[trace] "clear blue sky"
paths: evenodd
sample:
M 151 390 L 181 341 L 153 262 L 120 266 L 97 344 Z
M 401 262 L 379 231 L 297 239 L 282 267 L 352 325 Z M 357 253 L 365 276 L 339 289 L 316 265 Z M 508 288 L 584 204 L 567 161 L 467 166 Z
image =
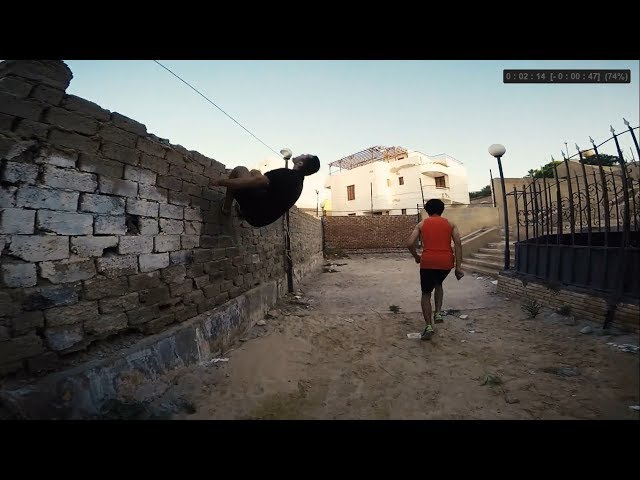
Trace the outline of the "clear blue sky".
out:
M 446 153 L 463 162 L 468 170 L 471 191 L 488 184 L 489 167 L 497 177 L 496 161 L 486 153 L 490 143 L 503 143 L 508 151 L 503 160 L 506 177 L 518 177 L 560 155 L 566 140 L 573 155 L 575 142 L 586 148 L 590 134 L 597 142 L 608 138 L 610 123 L 619 132 L 624 131 L 623 116 L 635 126 L 639 125 L 639 61 L 192 61 L 159 60 L 214 101 L 276 151 L 288 146 L 295 154 L 316 153 L 324 165 L 320 172 L 307 180 L 299 206 L 315 206 L 315 189 L 320 187 L 320 201 L 329 193 L 322 187 L 329 162 L 374 145 L 397 145 L 431 154 Z M 151 60 L 127 61 L 69 61 L 74 77 L 67 91 L 144 123 L 149 132 L 220 161 L 228 167 L 252 164 L 274 154 L 189 88 Z M 632 84 L 555 84 L 519 85 L 502 83 L 502 70 L 506 68 L 550 69 L 554 68 L 631 69 Z

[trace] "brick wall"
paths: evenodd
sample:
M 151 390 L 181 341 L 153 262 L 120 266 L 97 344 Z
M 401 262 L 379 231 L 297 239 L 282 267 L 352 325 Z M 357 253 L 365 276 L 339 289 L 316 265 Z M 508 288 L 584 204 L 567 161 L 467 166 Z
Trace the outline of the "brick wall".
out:
M 323 262 L 322 225 L 320 219 L 306 213 L 296 208 L 290 211 L 290 233 L 291 247 L 294 276 L 294 284 L 300 281 L 309 271 L 314 269 Z
M 363 250 L 386 249 L 406 248 L 406 242 L 413 229 L 418 222 L 417 215 L 383 216 L 366 216 L 349 216 L 341 217 L 331 216 L 323 217 L 325 242 L 325 249 L 350 250 Z
M 151 334 L 211 309 L 269 279 L 282 279 L 284 271 L 282 222 L 258 229 L 236 219 L 220 218 L 223 188 L 208 188 L 209 180 L 225 174 L 225 165 L 148 133 L 143 124 L 80 98 L 65 93 L 73 75 L 64 63 L 56 61 L 7 61 L 0 63 L 0 349 L 0 375 L 26 368 L 35 371 L 65 355 L 120 332 L 135 331 Z M 315 235 L 312 222 L 292 214 L 292 230 L 303 229 L 295 233 L 294 256 L 300 262 L 321 250 L 318 219 Z
M 525 282 L 519 279 L 500 274 L 498 280 L 498 292 L 518 300 L 531 299 L 536 299 L 543 305 L 554 309 L 566 305 L 570 306 L 573 314 L 576 318 L 603 323 L 607 312 L 607 304 L 603 298 L 567 290 L 552 291 L 545 286 L 537 283 Z M 638 305 L 618 304 L 612 324 L 626 331 L 639 332 L 640 311 Z

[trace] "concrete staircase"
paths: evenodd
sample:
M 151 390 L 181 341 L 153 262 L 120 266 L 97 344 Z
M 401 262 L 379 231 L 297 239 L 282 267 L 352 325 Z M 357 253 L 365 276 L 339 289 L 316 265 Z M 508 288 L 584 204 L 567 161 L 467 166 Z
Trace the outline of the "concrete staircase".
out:
M 500 270 L 504 269 L 504 256 L 505 242 L 490 243 L 485 247 L 479 249 L 477 253 L 473 253 L 468 257 L 463 259 L 462 267 L 464 271 L 474 272 L 488 275 L 497 276 Z M 511 264 L 513 265 L 515 261 L 515 242 L 510 242 L 510 252 Z
M 499 272 L 504 268 L 504 257 L 505 243 L 503 239 L 502 241 L 491 242 L 480 248 L 477 251 L 463 257 L 462 267 L 464 271 L 478 273 L 486 275 L 497 276 Z M 515 240 L 510 239 L 510 251 L 511 265 L 515 264 Z M 504 239 L 504 230 L 501 230 L 501 235 Z

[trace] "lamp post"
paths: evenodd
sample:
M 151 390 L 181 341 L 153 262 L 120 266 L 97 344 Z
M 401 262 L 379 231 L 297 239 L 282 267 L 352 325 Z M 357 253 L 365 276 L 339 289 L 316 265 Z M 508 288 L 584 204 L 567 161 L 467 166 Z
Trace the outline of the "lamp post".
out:
M 507 206 L 506 191 L 502 166 L 501 158 L 506 152 L 506 148 L 500 144 L 492 144 L 488 150 L 489 154 L 496 158 L 498 164 L 500 177 L 501 181 L 504 217 L 505 241 L 504 267 L 507 271 L 510 267 L 510 254 L 509 231 L 508 210 Z
M 284 161 L 285 159 L 285 168 L 289 169 L 288 168 L 288 162 L 289 160 L 292 156 L 292 152 L 290 149 L 286 148 L 285 148 L 281 150 L 280 149 L 281 156 L 282 154 Z
M 315 191 L 317 199 L 316 206 L 316 217 L 319 217 L 319 191 L 317 188 Z
M 288 292 L 293 293 L 293 268 L 291 254 L 290 231 L 290 225 L 289 210 L 287 210 L 285 214 L 284 223 L 285 251 L 285 258 L 287 273 Z M 285 168 L 288 168 L 288 162 L 292 155 L 292 150 L 285 148 L 280 151 L 285 161 Z

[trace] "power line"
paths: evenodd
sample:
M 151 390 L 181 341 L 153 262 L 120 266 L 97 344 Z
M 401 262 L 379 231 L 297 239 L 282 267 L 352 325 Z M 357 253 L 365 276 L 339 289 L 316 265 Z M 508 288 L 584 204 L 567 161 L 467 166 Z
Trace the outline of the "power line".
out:
M 166 70 L 185 84 L 201 96 L 242 128 L 248 133 L 278 156 L 281 155 L 260 139 L 231 116 L 206 96 L 175 73 L 167 67 L 162 64 L 156 60 L 152 60 Z

